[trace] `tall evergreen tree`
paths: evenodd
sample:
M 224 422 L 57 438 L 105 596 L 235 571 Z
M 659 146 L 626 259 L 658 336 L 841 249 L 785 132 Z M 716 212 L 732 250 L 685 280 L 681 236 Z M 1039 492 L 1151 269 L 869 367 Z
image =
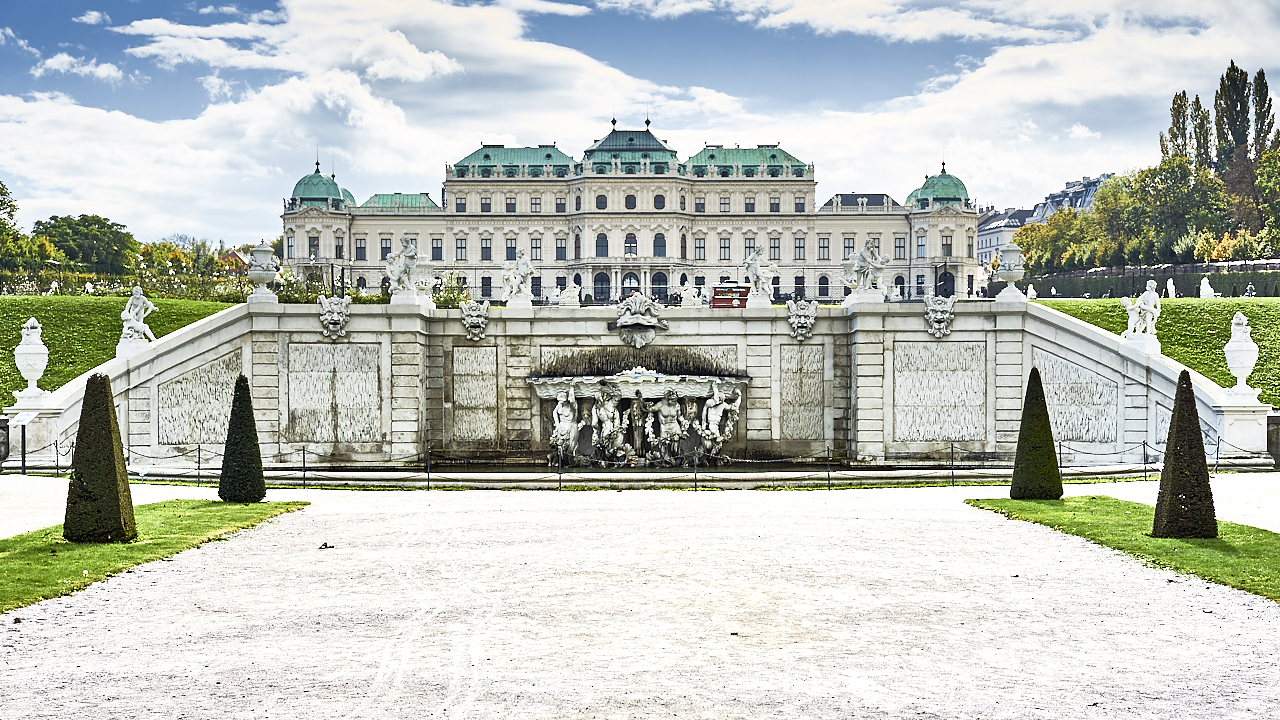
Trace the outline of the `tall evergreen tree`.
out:
M 237 378 L 231 407 L 219 486 L 219 497 L 226 502 L 246 503 L 259 502 L 265 497 L 266 491 L 261 456 L 248 379 L 242 374 Z
M 1237 148 L 1248 148 L 1251 122 L 1250 113 L 1250 103 L 1251 85 L 1247 72 L 1236 65 L 1232 59 L 1226 72 L 1221 76 L 1219 89 L 1215 95 L 1215 117 L 1217 146 L 1216 169 L 1221 173 L 1225 172 L 1234 158 Z
M 1191 157 L 1191 151 L 1188 111 L 1188 99 L 1186 91 L 1182 91 L 1174 96 L 1170 107 L 1171 123 L 1167 136 L 1161 132 L 1160 139 L 1162 157 L 1166 159 L 1173 157 Z
M 1197 94 L 1192 102 L 1190 116 L 1194 149 L 1193 165 L 1196 171 L 1212 169 L 1216 153 L 1211 127 L 1210 115 L 1208 109 L 1203 106 Z
M 100 373 L 88 377 L 82 403 L 64 521 L 64 537 L 71 542 L 128 542 L 138 537 L 120 432 L 109 377 Z
M 1216 518 L 1199 417 L 1189 372 L 1184 369 L 1180 374 L 1176 390 L 1154 518 L 1152 536 L 1160 538 L 1214 538 L 1218 536 Z
M 1047 406 L 1038 369 L 1032 367 L 1024 399 L 1010 492 L 1010 499 L 1060 499 L 1063 493 L 1062 484 Z
M 1259 69 L 1255 76 L 1253 84 L 1254 127 L 1253 132 L 1254 143 L 1252 158 L 1255 164 L 1261 161 L 1263 155 L 1268 151 L 1276 149 L 1277 143 L 1280 138 L 1274 131 L 1275 119 L 1267 81 L 1264 69 Z

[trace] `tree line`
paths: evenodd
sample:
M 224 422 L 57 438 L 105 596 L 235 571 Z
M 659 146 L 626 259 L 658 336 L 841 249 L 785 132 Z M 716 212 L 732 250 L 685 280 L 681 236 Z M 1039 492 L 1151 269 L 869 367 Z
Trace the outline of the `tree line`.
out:
M 1028 272 L 1038 274 L 1103 267 L 1271 258 L 1280 253 L 1280 141 L 1265 72 L 1260 68 L 1251 80 L 1248 73 L 1231 61 L 1218 86 L 1211 109 L 1197 96 L 1189 100 L 1186 90 L 1174 95 L 1170 109 L 1170 128 L 1159 135 L 1160 164 L 1114 177 L 1099 187 L 1088 210 L 1061 209 L 1041 224 L 1026 225 L 1013 239 L 1023 251 Z

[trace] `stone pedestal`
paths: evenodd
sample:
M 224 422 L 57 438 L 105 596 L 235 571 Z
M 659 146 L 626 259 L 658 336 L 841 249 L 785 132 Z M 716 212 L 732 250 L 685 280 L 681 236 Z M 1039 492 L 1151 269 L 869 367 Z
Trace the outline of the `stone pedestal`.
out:
M 1129 347 L 1133 348 L 1144 354 L 1161 354 L 1161 345 L 1157 338 L 1154 334 L 1150 335 L 1143 333 L 1135 333 L 1123 339 L 1124 344 Z
M 532 296 L 528 294 L 522 294 L 510 297 L 506 303 L 506 307 L 510 309 L 530 309 L 533 307 L 532 302 Z
M 116 359 L 125 359 L 130 358 L 146 350 L 150 344 L 145 338 L 139 338 L 125 339 L 123 338 L 117 343 L 116 354 Z
M 745 307 L 748 309 L 767 309 L 772 307 L 772 303 L 768 295 L 763 293 L 758 293 L 753 291 L 749 295 Z
M 420 303 L 420 298 L 416 292 L 411 290 L 405 290 L 391 296 L 389 305 L 409 305 L 418 306 Z
M 841 307 L 849 308 L 855 304 L 872 303 L 884 303 L 885 299 L 883 292 L 879 289 L 873 288 L 865 288 L 855 290 L 845 297 Z
M 1008 282 L 1005 287 L 996 295 L 995 300 L 998 302 L 1025 302 L 1029 299 L 1015 286 L 1013 282 Z
M 279 303 L 277 296 L 264 286 L 260 286 L 256 290 L 247 297 L 246 302 L 251 304 L 260 303 Z

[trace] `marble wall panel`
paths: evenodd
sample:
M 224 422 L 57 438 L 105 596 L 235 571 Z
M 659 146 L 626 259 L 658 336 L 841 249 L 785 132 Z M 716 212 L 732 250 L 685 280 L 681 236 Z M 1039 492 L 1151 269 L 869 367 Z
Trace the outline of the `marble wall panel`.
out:
M 780 396 L 782 404 L 781 421 L 781 431 L 783 439 L 822 439 L 824 435 L 825 388 L 824 377 L 824 349 L 821 345 L 812 344 L 808 345 L 782 345 L 780 349 Z
M 323 443 L 373 443 L 382 441 L 381 344 L 345 344 L 293 343 L 288 346 L 288 441 Z
M 497 394 L 498 380 L 496 347 L 479 347 L 455 346 L 453 353 L 453 375 L 452 379 L 454 416 L 453 435 L 454 439 L 470 441 L 493 440 L 497 439 Z
M 221 444 L 225 442 L 231 402 L 236 380 L 243 368 L 242 352 L 238 349 L 158 385 L 157 439 L 161 445 Z
M 1118 382 L 1036 347 L 1033 351 L 1033 363 L 1039 369 L 1055 440 L 1065 442 L 1114 443 L 1117 438 L 1121 396 Z
M 986 395 L 987 371 L 986 344 L 981 342 L 899 342 L 893 345 L 893 432 L 895 440 L 902 442 L 946 442 L 979 441 L 986 439 Z

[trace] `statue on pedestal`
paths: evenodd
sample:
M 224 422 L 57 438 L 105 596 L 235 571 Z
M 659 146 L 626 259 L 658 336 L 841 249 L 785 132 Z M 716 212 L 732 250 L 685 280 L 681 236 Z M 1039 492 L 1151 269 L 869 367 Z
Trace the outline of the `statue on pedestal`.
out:
M 149 327 L 144 321 L 146 317 L 157 309 L 155 305 L 144 296 L 141 288 L 135 286 L 127 303 L 121 314 L 123 325 L 121 340 L 146 340 L 155 341 L 156 337 Z
M 764 298 L 767 302 L 772 291 L 771 284 L 772 279 L 778 275 L 778 266 L 774 263 L 764 264 L 759 247 L 754 247 L 747 255 L 743 264 L 746 276 L 751 285 L 750 296 L 760 298 Z
M 534 270 L 527 258 L 522 247 L 517 252 L 515 261 L 504 261 L 503 268 L 503 276 L 504 294 L 502 300 L 510 304 L 513 299 L 525 298 L 525 303 L 531 303 L 530 285 Z
M 735 389 L 728 399 L 720 391 L 720 382 L 712 382 L 713 395 L 704 402 L 700 422 L 695 425 L 701 440 L 702 453 L 712 456 L 718 456 L 725 442 L 732 437 L 738 418 L 742 394 L 739 389 Z
M 576 464 L 576 459 L 579 441 L 579 432 L 585 424 L 585 420 L 579 420 L 578 404 L 572 386 L 567 392 L 561 391 L 557 396 L 557 404 L 553 412 L 553 431 L 550 438 L 550 442 L 560 455 L 562 461 L 567 457 L 571 463 Z
M 384 270 L 384 275 L 390 280 L 390 294 L 395 295 L 402 293 L 416 294 L 417 288 L 414 275 L 416 266 L 417 250 L 412 238 L 402 235 L 400 250 L 389 255 Z
M 688 419 L 677 399 L 676 390 L 668 389 L 664 394 L 663 399 L 652 405 L 652 412 L 648 415 L 645 427 L 646 435 L 652 449 L 647 457 L 649 461 L 659 465 L 670 466 L 679 463 L 679 452 L 678 447 L 681 440 L 687 437 Z M 657 419 L 657 430 L 653 427 Z
M 632 448 L 624 440 L 619 409 L 620 395 L 616 387 L 606 384 L 601 386 L 600 399 L 595 402 L 592 408 L 592 425 L 593 433 L 592 444 L 604 460 L 617 462 L 622 460 L 632 453 Z
M 865 243 L 863 248 L 851 261 L 847 261 L 846 276 L 852 275 L 855 283 L 852 287 L 854 291 L 875 289 L 880 287 L 880 280 L 884 269 L 889 265 L 890 259 L 888 255 L 879 253 L 872 239 L 868 239 Z

